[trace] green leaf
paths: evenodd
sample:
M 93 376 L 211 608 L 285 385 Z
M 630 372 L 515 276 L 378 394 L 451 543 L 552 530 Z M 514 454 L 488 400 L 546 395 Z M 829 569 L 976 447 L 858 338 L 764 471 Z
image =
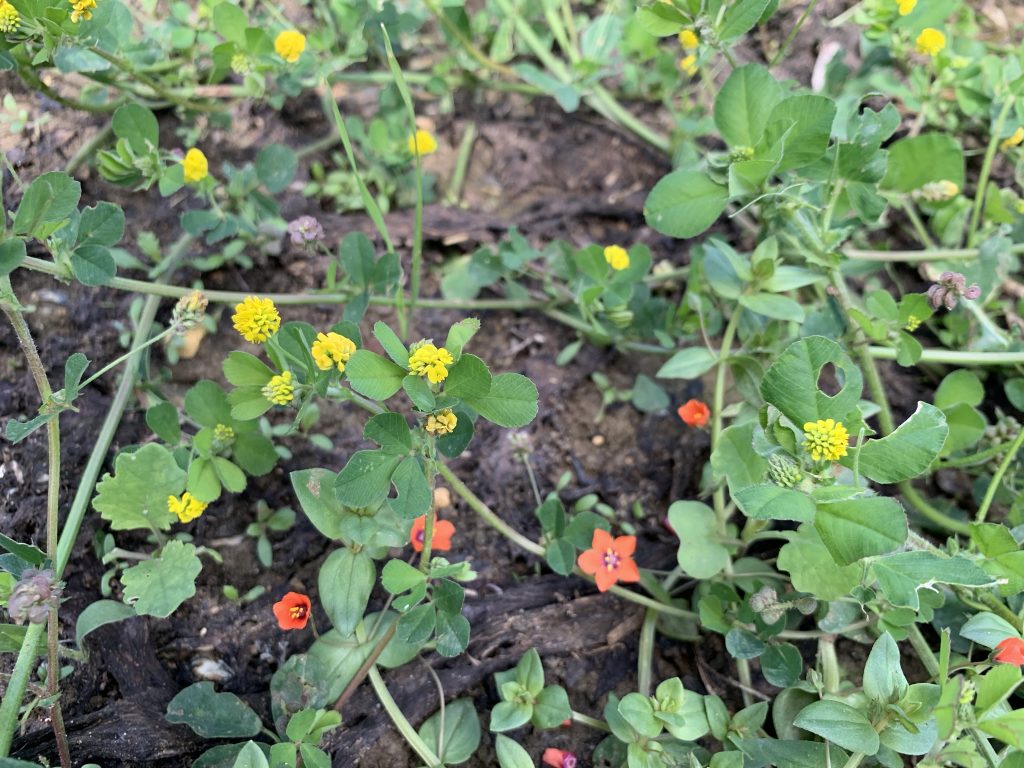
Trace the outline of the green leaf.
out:
M 78 243 L 83 244 L 90 244 L 111 247 L 117 244 L 123 236 L 126 222 L 124 212 L 118 205 L 107 202 L 99 202 L 93 207 L 86 208 L 82 211 L 78 231 Z
M 76 398 L 80 390 L 80 384 L 82 376 L 89 365 L 89 360 L 84 354 L 75 352 L 65 361 L 64 382 L 64 393 L 66 401 L 70 402 Z
M 734 627 L 726 635 L 726 648 L 731 657 L 738 659 L 751 659 L 760 656 L 766 649 L 766 644 L 754 634 L 746 630 Z
M 481 729 L 474 702 L 469 698 L 452 701 L 445 707 L 442 738 L 442 720 L 440 710 L 429 717 L 419 729 L 419 735 L 424 741 L 446 765 L 454 765 L 464 763 L 477 752 L 481 737 Z M 443 745 L 443 749 L 438 753 L 439 745 Z
M 118 108 L 114 113 L 112 125 L 114 133 L 119 139 L 126 139 L 131 148 L 136 154 L 145 155 L 159 146 L 159 126 L 156 118 L 152 111 L 138 104 L 132 103 L 126 103 Z
M 375 263 L 375 255 L 372 243 L 362 232 L 353 232 L 344 237 L 339 246 L 339 258 L 348 277 L 355 285 L 366 288 L 372 282 Z
M 356 508 L 367 507 L 381 503 L 387 497 L 392 475 L 401 460 L 398 456 L 387 454 L 382 451 L 361 450 L 354 453 L 336 479 L 335 490 L 337 498 L 342 504 Z
M 915 413 L 891 434 L 879 439 L 869 439 L 859 450 L 859 463 L 856 458 L 857 448 L 851 451 L 852 455 L 845 457 L 841 463 L 850 467 L 857 465 L 861 473 L 878 483 L 892 484 L 916 477 L 926 472 L 940 453 L 949 431 L 944 413 L 934 406 L 920 401 Z
M 430 509 L 432 501 L 432 495 L 431 490 L 419 461 L 413 457 L 406 457 L 395 470 L 391 479 L 395 486 L 397 493 L 397 497 L 389 500 L 390 506 L 400 518 L 407 520 L 413 520 L 427 513 Z
M 12 232 L 17 235 L 31 235 L 39 239 L 44 239 L 55 232 L 76 210 L 81 194 L 81 184 L 63 172 L 51 172 L 42 175 L 33 180 L 24 193 L 12 223 Z
M 454 658 L 463 652 L 468 646 L 470 631 L 470 625 L 468 620 L 460 614 L 452 614 L 438 611 L 436 619 L 436 650 L 442 656 L 449 658 Z
M 215 471 L 224 489 L 231 493 L 241 493 L 246 488 L 246 480 L 245 475 L 239 467 L 229 460 L 220 456 L 213 456 L 212 463 Z
M 271 768 L 262 748 L 255 742 L 249 740 L 240 751 L 232 767 L 233 768 Z
M 860 496 L 852 498 L 819 503 L 815 524 L 823 542 L 839 565 L 849 565 L 867 557 L 886 554 L 900 547 L 906 539 L 908 530 L 906 517 L 899 502 L 892 498 L 880 496 Z
M 823 600 L 834 600 L 846 595 L 860 583 L 862 569 L 859 565 L 838 566 L 813 525 L 805 522 L 796 532 L 788 532 L 784 535 L 790 540 L 780 550 L 777 565 L 780 570 L 789 574 L 794 588 L 799 591 L 810 593 Z
M 71 254 L 71 268 L 76 279 L 85 286 L 100 286 L 108 283 L 116 276 L 116 264 L 109 249 L 105 246 L 90 244 L 78 246 Z
M 689 170 L 677 170 L 666 175 L 657 182 L 646 199 L 644 206 L 644 214 L 647 224 L 660 233 L 677 238 L 691 238 L 705 231 L 715 222 L 724 210 L 729 198 L 729 192 L 725 186 L 714 181 L 705 173 Z
M 912 136 L 897 140 L 888 146 L 888 159 L 887 172 L 880 185 L 882 189 L 888 189 L 909 193 L 929 183 L 946 180 L 951 181 L 963 189 L 965 176 L 963 151 L 958 140 L 951 136 L 939 133 L 928 133 L 917 136 Z
M 878 580 L 880 589 L 892 605 L 918 610 L 920 606 L 918 592 L 922 589 L 933 589 L 936 583 L 976 587 L 991 585 L 995 579 L 964 556 L 945 557 L 926 551 L 914 551 L 891 555 L 877 559 L 871 565 L 871 573 Z
M 667 393 L 652 379 L 643 373 L 637 375 L 633 386 L 631 402 L 636 409 L 645 413 L 655 413 L 667 410 L 671 402 Z
M 429 412 L 435 410 L 436 406 L 436 398 L 426 378 L 411 374 L 404 377 L 402 387 L 416 408 L 422 412 Z
M 76 644 L 80 647 L 84 638 L 93 631 L 105 625 L 121 621 L 138 615 L 132 607 L 121 602 L 113 600 L 99 600 L 87 606 L 79 615 L 76 621 Z
M 544 687 L 535 699 L 532 720 L 534 726 L 543 729 L 551 729 L 560 727 L 566 720 L 571 719 L 572 711 L 567 693 L 563 687 L 559 685 L 552 684 Z
M 457 362 L 460 358 L 463 350 L 465 346 L 480 329 L 480 321 L 476 318 L 466 318 L 453 324 L 449 329 L 444 346 L 452 355 Z
M 782 688 L 786 688 L 792 685 L 799 679 L 803 669 L 803 658 L 799 650 L 789 642 L 783 644 L 769 646 L 760 657 L 760 664 L 762 673 L 767 681 L 772 685 Z
M 8 420 L 5 429 L 5 437 L 11 442 L 16 444 L 41 427 L 53 419 L 57 418 L 58 413 L 46 413 L 38 415 L 27 421 L 23 422 L 12 418 Z
M 144 561 L 126 570 L 121 576 L 125 600 L 133 605 L 138 614 L 165 618 L 175 611 L 183 602 L 195 594 L 195 580 L 203 567 L 196 553 L 196 546 L 173 539 L 165 545 L 159 557 Z
M 527 751 L 515 741 L 504 735 L 498 734 L 495 741 L 496 754 L 500 768 L 534 768 L 535 764 Z
M 775 406 L 798 427 L 805 423 L 830 418 L 841 421 L 857 408 L 863 387 L 863 380 L 860 371 L 839 344 L 822 336 L 811 336 L 792 343 L 765 373 L 761 386 L 761 392 L 766 401 Z M 830 363 L 843 374 L 842 389 L 832 397 L 819 389 L 818 379 L 823 367 Z
M 960 636 L 989 649 L 994 649 L 1000 642 L 1008 637 L 1021 637 L 1018 629 L 1002 618 L 995 614 L 986 612 L 975 614 L 961 627 L 959 632 Z
M 805 317 L 803 309 L 796 301 L 785 296 L 767 293 L 758 293 L 756 294 L 744 294 L 739 297 L 739 303 L 756 314 L 762 315 L 774 319 L 802 323 Z
M 267 145 L 259 151 L 256 161 L 256 173 L 260 181 L 272 195 L 280 194 L 288 187 L 295 175 L 298 165 L 296 153 L 286 146 L 277 143 Z M 226 3 L 220 3 L 215 9 L 219 8 Z
M 624 696 L 617 706 L 618 713 L 624 718 L 631 728 L 644 737 L 654 739 L 663 731 L 663 724 L 655 716 L 652 702 L 648 696 L 633 692 Z
M 838 701 L 822 700 L 813 703 L 803 709 L 794 720 L 794 725 L 817 735 L 847 750 L 873 755 L 878 751 L 880 744 L 878 735 L 868 719 L 857 709 Z
M 1001 716 L 981 719 L 978 723 L 978 728 L 1002 742 L 1017 749 L 1024 749 L 1024 710 L 1017 709 Z
M 975 373 L 966 369 L 958 369 L 946 376 L 940 384 L 934 395 L 934 405 L 943 410 L 958 404 L 965 404 L 972 407 L 977 407 L 983 402 L 985 394 L 984 386 Z
M 448 377 L 445 381 L 444 394 L 468 400 L 486 398 L 490 392 L 492 384 L 492 377 L 484 361 L 475 355 L 465 354 L 450 368 Z
M 758 519 L 788 520 L 802 522 L 814 521 L 816 509 L 815 503 L 809 496 L 796 490 L 779 486 L 769 483 L 762 483 L 739 489 L 733 494 L 733 499 L 741 511 L 748 517 Z
M 0 243 L 0 278 L 10 273 L 17 268 L 25 258 L 27 254 L 25 242 L 18 238 L 11 238 Z
M 375 415 L 366 424 L 364 428 L 364 437 L 377 443 L 384 453 L 399 455 L 408 455 L 412 449 L 412 436 L 405 418 L 401 414 L 388 412 Z
M 517 428 L 529 424 L 538 413 L 538 392 L 534 383 L 525 376 L 515 373 L 503 373 L 493 377 L 489 393 L 485 397 L 473 398 L 463 397 L 465 402 L 487 420 L 505 428 Z
M 460 406 L 453 409 L 457 419 L 456 429 L 451 433 L 440 437 L 437 441 L 437 446 L 440 453 L 449 458 L 456 458 L 467 448 L 473 437 L 475 428 L 472 416 L 465 408 Z
M 677 560 L 682 570 L 692 577 L 698 579 L 709 579 L 716 575 L 728 564 L 730 557 L 729 552 L 718 540 L 718 532 L 717 519 L 713 510 L 706 505 L 696 501 L 676 501 L 669 507 L 668 514 L 669 523 L 679 537 Z
M 208 380 L 201 380 L 191 387 L 186 394 L 184 402 L 187 414 L 201 426 L 213 428 L 218 424 L 230 425 L 232 421 L 227 397 L 222 388 L 215 382 Z
M 760 64 L 752 63 L 733 70 L 717 94 L 714 106 L 714 121 L 723 139 L 732 147 L 755 147 L 760 141 L 775 105 L 781 100 L 782 89 L 766 68 Z
M 236 387 L 247 386 L 265 386 L 274 375 L 274 371 L 256 357 L 248 353 L 240 351 L 231 351 L 223 363 L 223 371 L 227 380 Z
M 883 706 L 896 703 L 906 695 L 909 684 L 901 668 L 900 651 L 890 632 L 883 632 L 874 643 L 864 668 L 863 685 L 864 692 L 869 699 Z
M 726 42 L 739 37 L 749 31 L 760 20 L 771 0 L 741 0 L 728 6 L 721 25 L 718 30 L 718 36 L 721 41 Z
M 165 718 L 170 723 L 187 725 L 201 738 L 243 738 L 257 735 L 261 731 L 262 724 L 257 714 L 235 694 L 215 691 L 212 682 L 205 681 L 193 684 L 182 690 L 168 703 Z
M 3 534 L 0 534 L 0 547 L 7 551 L 26 563 L 31 565 L 40 566 L 45 562 L 45 554 L 35 546 L 18 542 Z
M 712 368 L 718 361 L 718 357 L 705 347 L 692 347 L 676 352 L 659 370 L 656 375 L 658 378 L 689 379 L 697 378 Z
M 246 39 L 245 34 L 248 22 L 245 12 L 232 2 L 222 2 L 213 7 L 213 26 L 218 35 L 229 41 L 233 42 L 240 47 L 245 48 Z
M 343 636 L 350 636 L 363 618 L 376 578 L 376 569 L 373 561 L 365 551 L 356 552 L 346 547 L 334 551 L 322 565 L 319 572 L 318 584 L 321 601 L 335 629 Z
M 383 401 L 395 394 L 402 386 L 402 382 L 407 373 L 406 369 L 368 350 L 360 349 L 353 354 L 346 366 L 346 376 L 353 389 L 371 399 Z
M 133 453 L 122 453 L 115 459 L 113 475 L 106 474 L 96 487 L 97 494 L 93 500 L 93 506 L 111 525 L 112 530 L 149 529 L 153 527 L 166 531 L 177 518 L 167 507 L 168 496 L 181 494 L 185 484 L 185 473 L 178 465 L 170 451 L 162 445 L 149 443 Z
M 717 475 L 726 477 L 729 485 L 730 493 L 735 494 L 744 488 L 763 482 L 768 468 L 768 462 L 753 450 L 752 444 L 755 425 L 754 421 L 729 427 L 721 433 L 718 443 L 711 457 L 711 465 Z
M 147 425 L 162 440 L 172 445 L 176 445 L 180 439 L 181 432 L 177 410 L 171 403 L 164 401 L 156 404 L 147 409 L 145 417 Z
M 392 559 L 384 566 L 381 576 L 382 586 L 390 593 L 395 595 L 404 593 L 425 582 L 426 576 L 423 572 L 402 560 Z
M 390 358 L 398 365 L 407 370 L 409 366 L 409 354 L 408 350 L 404 344 L 394 331 L 384 322 L 378 321 L 374 326 L 373 331 L 375 336 Z
M 493 732 L 500 732 L 514 730 L 530 721 L 532 714 L 532 705 L 525 703 L 501 701 L 492 709 L 489 728 Z
M 783 155 L 776 171 L 781 172 L 805 166 L 819 159 L 827 150 L 836 111 L 835 103 L 827 97 L 814 94 L 801 94 L 786 98 L 776 104 L 769 118 L 769 133 L 776 133 L 783 136 Z

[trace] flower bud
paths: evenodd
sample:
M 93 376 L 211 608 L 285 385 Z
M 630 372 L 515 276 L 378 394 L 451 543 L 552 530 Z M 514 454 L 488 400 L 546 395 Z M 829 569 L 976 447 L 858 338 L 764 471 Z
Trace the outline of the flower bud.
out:
M 8 611 L 13 621 L 17 624 L 29 623 L 40 624 L 45 623 L 50 608 L 59 604 L 62 588 L 61 583 L 56 581 L 54 572 L 50 569 L 38 570 L 34 568 L 24 570 L 21 578 L 13 588 L 8 601 Z
M 201 291 L 196 290 L 191 293 L 181 297 L 176 304 L 172 313 L 172 325 L 176 334 L 181 334 L 201 321 L 208 305 L 208 300 Z
M 324 236 L 324 231 L 322 226 L 318 220 L 312 216 L 308 215 L 304 215 L 288 223 L 287 227 L 287 231 L 293 244 L 300 245 L 316 241 L 322 240 Z
M 774 453 L 768 458 L 769 468 L 769 478 L 777 485 L 788 488 L 794 487 L 804 478 L 797 463 L 788 456 L 780 453 Z

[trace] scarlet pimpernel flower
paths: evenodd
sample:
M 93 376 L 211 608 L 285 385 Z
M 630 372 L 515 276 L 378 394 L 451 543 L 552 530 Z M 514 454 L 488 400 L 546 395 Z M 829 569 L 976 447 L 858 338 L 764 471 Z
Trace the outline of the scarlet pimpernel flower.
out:
M 197 183 L 205 179 L 208 175 L 208 161 L 204 153 L 197 148 L 192 147 L 188 150 L 181 162 L 183 167 L 184 179 L 185 183 Z
M 428 432 L 433 434 L 442 435 L 449 434 L 453 432 L 457 424 L 457 417 L 449 407 L 438 412 L 428 416 L 425 427 Z
M 207 503 L 201 502 L 186 491 L 180 498 L 173 496 L 169 496 L 167 502 L 168 510 L 172 513 L 176 515 L 181 523 L 188 523 L 202 515 L 207 507 Z
M 432 546 L 432 551 L 448 551 L 452 548 L 451 539 L 455 532 L 455 527 L 450 521 L 437 519 L 435 514 L 433 527 Z M 410 534 L 410 542 L 415 552 L 423 552 L 425 539 L 426 515 L 422 515 L 414 521 Z
M 997 662 L 1011 664 L 1020 667 L 1024 664 L 1024 639 L 1017 637 L 1010 636 L 999 642 L 996 647 L 996 653 L 993 659 Z
M 311 612 L 311 602 L 308 596 L 294 592 L 289 592 L 281 600 L 274 604 L 273 609 L 274 614 L 279 624 L 280 628 L 288 630 L 305 628 L 309 620 Z
M 296 30 L 286 30 L 279 33 L 276 38 L 274 44 L 275 50 L 280 57 L 289 63 L 293 63 L 298 60 L 305 48 L 306 40 L 305 36 Z
M 410 154 L 424 156 L 434 153 L 438 147 L 435 137 L 428 131 L 424 129 L 417 129 L 414 134 L 410 135 L 407 142 L 408 150 Z
M 689 426 L 702 428 L 707 425 L 710 417 L 710 408 L 703 402 L 696 399 L 691 399 L 677 409 L 677 413 L 683 422 Z
M 611 245 L 604 248 L 603 254 L 606 261 L 615 271 L 620 271 L 629 267 L 630 263 L 630 258 L 628 253 L 625 249 L 618 245 Z
M 321 370 L 329 370 L 336 367 L 339 372 L 344 372 L 345 365 L 356 350 L 356 345 L 351 339 L 334 332 L 318 333 L 317 338 L 312 344 L 311 353 L 316 364 Z
M 254 343 L 263 343 L 279 329 L 281 322 L 280 316 L 272 300 L 260 298 L 255 296 L 247 296 L 235 309 L 235 313 L 232 318 L 234 328 L 248 341 Z
M 554 748 L 546 748 L 542 756 L 542 763 L 553 768 L 576 768 L 577 764 L 577 757 L 571 752 Z
M 286 405 L 292 401 L 294 397 L 294 385 L 291 372 L 287 370 L 280 374 L 273 376 L 261 391 L 265 398 L 276 405 Z
M 450 352 L 443 347 L 438 348 L 433 343 L 425 342 L 414 348 L 409 359 L 409 369 L 412 374 L 426 377 L 429 382 L 436 384 L 445 380 L 448 375 L 448 366 L 454 363 L 454 359 Z
M 820 420 L 813 422 L 808 422 L 803 425 L 803 430 L 805 434 L 804 448 L 812 457 L 816 461 L 824 460 L 829 461 L 835 461 L 847 454 L 849 435 L 843 424 L 832 419 Z
M 924 28 L 915 41 L 918 52 L 934 57 L 938 55 L 946 46 L 946 38 L 944 33 L 936 28 Z
M 16 8 L 10 3 L 5 0 L 0 0 L 0 32 L 5 34 L 16 31 L 20 24 L 20 15 Z
M 640 580 L 639 571 L 632 557 L 636 547 L 636 538 L 632 536 L 613 537 L 606 531 L 597 527 L 593 532 L 592 547 L 579 555 L 577 562 L 583 572 L 594 577 L 599 591 L 604 592 L 611 588 L 617 581 L 636 582 Z

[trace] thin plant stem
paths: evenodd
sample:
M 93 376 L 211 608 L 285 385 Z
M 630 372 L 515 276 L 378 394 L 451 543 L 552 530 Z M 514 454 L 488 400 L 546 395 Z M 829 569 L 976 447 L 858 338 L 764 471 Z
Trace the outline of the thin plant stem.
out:
M 967 244 L 969 248 L 974 245 L 987 192 L 988 182 L 993 162 L 999 145 L 1002 132 L 1014 103 L 1014 96 L 1007 96 L 993 126 L 992 133 L 984 157 L 981 171 L 975 192 L 974 203 L 967 235 Z
M 445 697 L 443 685 L 438 675 L 431 665 L 421 656 L 420 660 L 433 680 L 438 691 L 439 703 L 439 717 L 436 753 L 443 756 L 445 744 L 444 740 L 445 730 Z
M 424 762 L 428 768 L 444 768 L 443 764 L 418 734 L 392 697 L 376 665 L 372 665 L 369 670 L 368 677 L 381 704 L 403 737 L 410 746 Z
M 5 758 L 9 756 L 14 734 L 18 726 L 18 715 L 29 678 L 34 667 L 36 654 L 45 629 L 44 624 L 29 624 L 22 645 L 22 651 L 18 655 L 0 704 L 0 758 Z M 24 652 L 27 647 L 32 652 Z
M 816 7 L 818 0 L 811 0 L 780 48 L 773 57 L 768 67 L 774 67 L 785 55 L 809 16 Z
M 80 383 L 79 389 L 84 389 L 92 383 L 123 362 L 137 353 L 151 346 L 166 337 L 174 333 L 174 328 L 169 327 L 160 333 L 152 337 L 137 347 L 133 348 L 105 366 L 85 380 Z
M 109 122 L 101 128 L 84 144 L 79 149 L 66 165 L 64 169 L 65 173 L 72 175 L 100 149 L 110 138 L 113 134 L 113 122 Z
M 430 12 L 449 34 L 456 39 L 470 57 L 487 69 L 506 77 L 518 79 L 518 75 L 513 69 L 490 58 L 474 44 L 452 20 L 448 18 L 433 0 L 424 0 L 424 3 Z
M 338 698 L 333 707 L 336 711 L 340 712 L 346 703 L 356 691 L 359 685 L 363 682 L 394 635 L 397 627 L 398 619 L 396 618 L 387 628 L 381 638 Z
M 458 205 L 461 197 L 463 184 L 465 179 L 475 142 L 477 131 L 475 123 L 469 123 L 465 129 L 460 143 L 456 162 L 445 197 L 445 203 L 454 206 Z
M 653 659 L 656 632 L 657 612 L 652 609 L 646 609 L 639 638 L 638 657 L 638 675 L 637 690 L 643 696 L 649 696 L 651 692 Z
M 1014 460 L 1019 449 L 1024 442 L 1024 428 L 1021 428 L 1016 437 L 1009 447 L 1005 456 L 991 479 L 985 494 L 977 512 L 975 522 L 979 524 L 984 522 L 1003 477 Z
M 913 485 L 910 480 L 899 483 L 898 487 L 903 498 L 907 501 L 923 516 L 942 529 L 965 536 L 970 536 L 970 527 L 967 523 L 950 516 L 933 506 Z
M 940 665 L 934 653 L 923 636 L 918 625 L 912 623 L 908 628 L 908 638 L 911 644 L 928 673 L 934 678 L 938 677 L 940 669 Z
M 935 243 L 917 212 L 916 207 L 913 202 L 909 197 L 905 197 L 901 202 L 901 206 L 906 214 L 922 245 L 929 251 L 937 250 Z
M 572 721 L 573 721 L 604 732 L 610 732 L 609 726 L 603 721 L 573 710 L 571 717 Z

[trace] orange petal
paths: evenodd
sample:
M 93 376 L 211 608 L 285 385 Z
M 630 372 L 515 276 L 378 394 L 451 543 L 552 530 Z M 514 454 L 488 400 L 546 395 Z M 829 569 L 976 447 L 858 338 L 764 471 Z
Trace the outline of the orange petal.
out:
M 596 584 L 600 592 L 605 592 L 614 585 L 618 578 L 618 571 L 610 571 L 606 568 L 602 567 L 594 575 Z
M 592 543 L 592 547 L 597 550 L 603 552 L 613 545 L 613 538 L 609 532 L 601 528 L 595 528 L 593 534 Z
M 636 536 L 621 536 L 615 538 L 612 547 L 620 557 L 625 558 L 632 556 L 636 548 Z
M 433 549 L 440 551 L 447 551 L 451 549 L 451 538 L 455 532 L 455 527 L 450 521 L 442 520 L 436 523 L 434 528 L 433 543 Z
M 630 558 L 624 558 L 620 563 L 616 572 L 618 580 L 625 582 L 638 582 L 641 578 L 636 563 Z
M 580 568 L 584 573 L 592 575 L 604 569 L 603 558 L 603 554 L 594 548 L 583 552 L 579 556 L 577 562 Z

